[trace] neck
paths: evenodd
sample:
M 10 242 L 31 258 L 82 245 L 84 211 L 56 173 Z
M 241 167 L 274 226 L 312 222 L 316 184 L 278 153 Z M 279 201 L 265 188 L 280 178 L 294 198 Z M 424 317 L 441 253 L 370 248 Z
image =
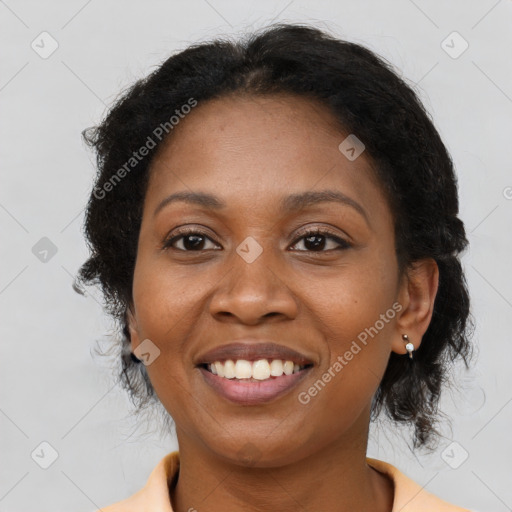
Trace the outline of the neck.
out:
M 294 512 L 298 509 L 311 510 L 321 510 L 325 512 L 352 512 L 356 510 L 371 510 L 375 512 L 391 512 L 393 497 L 392 481 L 366 464 L 367 431 L 357 439 L 345 437 L 335 443 L 286 465 L 261 467 L 248 467 L 232 462 L 193 443 L 184 433 L 178 430 L 180 457 L 179 477 L 172 498 L 174 512 L 185 512 L 206 510 L 210 512 L 278 510 L 282 512 Z

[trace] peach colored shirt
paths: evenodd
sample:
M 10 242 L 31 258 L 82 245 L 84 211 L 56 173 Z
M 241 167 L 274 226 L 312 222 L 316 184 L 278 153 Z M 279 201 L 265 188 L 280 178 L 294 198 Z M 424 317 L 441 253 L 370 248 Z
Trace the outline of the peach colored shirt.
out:
M 173 512 L 169 495 L 169 489 L 175 484 L 179 469 L 179 452 L 175 451 L 165 456 L 152 471 L 144 487 L 128 498 L 106 507 L 98 509 L 102 512 Z M 376 470 L 386 475 L 392 480 L 394 487 L 394 499 L 392 512 L 473 512 L 470 510 L 459 507 L 444 501 L 427 491 L 414 481 L 409 478 L 392 465 L 383 461 L 367 457 L 367 463 Z

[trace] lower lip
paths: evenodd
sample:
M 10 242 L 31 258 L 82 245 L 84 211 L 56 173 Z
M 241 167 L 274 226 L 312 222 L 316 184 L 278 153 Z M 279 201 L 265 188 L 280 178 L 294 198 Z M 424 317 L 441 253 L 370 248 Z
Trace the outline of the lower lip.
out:
M 200 367 L 199 369 L 207 383 L 224 398 L 240 405 L 254 405 L 266 403 L 276 399 L 291 391 L 308 374 L 311 367 L 306 368 L 296 373 L 289 375 L 284 375 L 260 381 L 248 381 L 233 379 L 229 379 L 215 375 L 204 368 Z

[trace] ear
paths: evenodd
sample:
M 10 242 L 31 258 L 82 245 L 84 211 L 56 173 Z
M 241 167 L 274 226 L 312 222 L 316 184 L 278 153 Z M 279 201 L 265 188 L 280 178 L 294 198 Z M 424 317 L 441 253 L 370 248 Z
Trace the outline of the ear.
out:
M 140 343 L 139 335 L 138 331 L 138 327 L 135 314 L 133 312 L 133 305 L 129 305 L 126 312 L 126 319 L 130 336 L 131 348 L 132 352 Z
M 402 307 L 397 317 L 392 345 L 393 352 L 400 354 L 406 354 L 405 343 L 401 335 L 406 334 L 416 350 L 418 349 L 431 320 L 439 282 L 439 269 L 434 259 L 426 258 L 413 263 L 404 274 L 400 287 L 398 300 Z

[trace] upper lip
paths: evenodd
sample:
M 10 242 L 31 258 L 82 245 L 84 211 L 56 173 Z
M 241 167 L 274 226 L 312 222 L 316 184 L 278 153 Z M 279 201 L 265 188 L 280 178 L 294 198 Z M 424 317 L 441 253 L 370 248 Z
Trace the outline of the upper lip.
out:
M 222 345 L 209 350 L 198 357 L 195 363 L 197 365 L 207 364 L 219 361 L 244 359 L 242 360 L 255 361 L 261 359 L 272 359 L 288 360 L 300 365 L 308 365 L 313 364 L 312 360 L 303 354 L 286 346 L 281 345 L 274 342 L 264 342 L 246 339 Z

